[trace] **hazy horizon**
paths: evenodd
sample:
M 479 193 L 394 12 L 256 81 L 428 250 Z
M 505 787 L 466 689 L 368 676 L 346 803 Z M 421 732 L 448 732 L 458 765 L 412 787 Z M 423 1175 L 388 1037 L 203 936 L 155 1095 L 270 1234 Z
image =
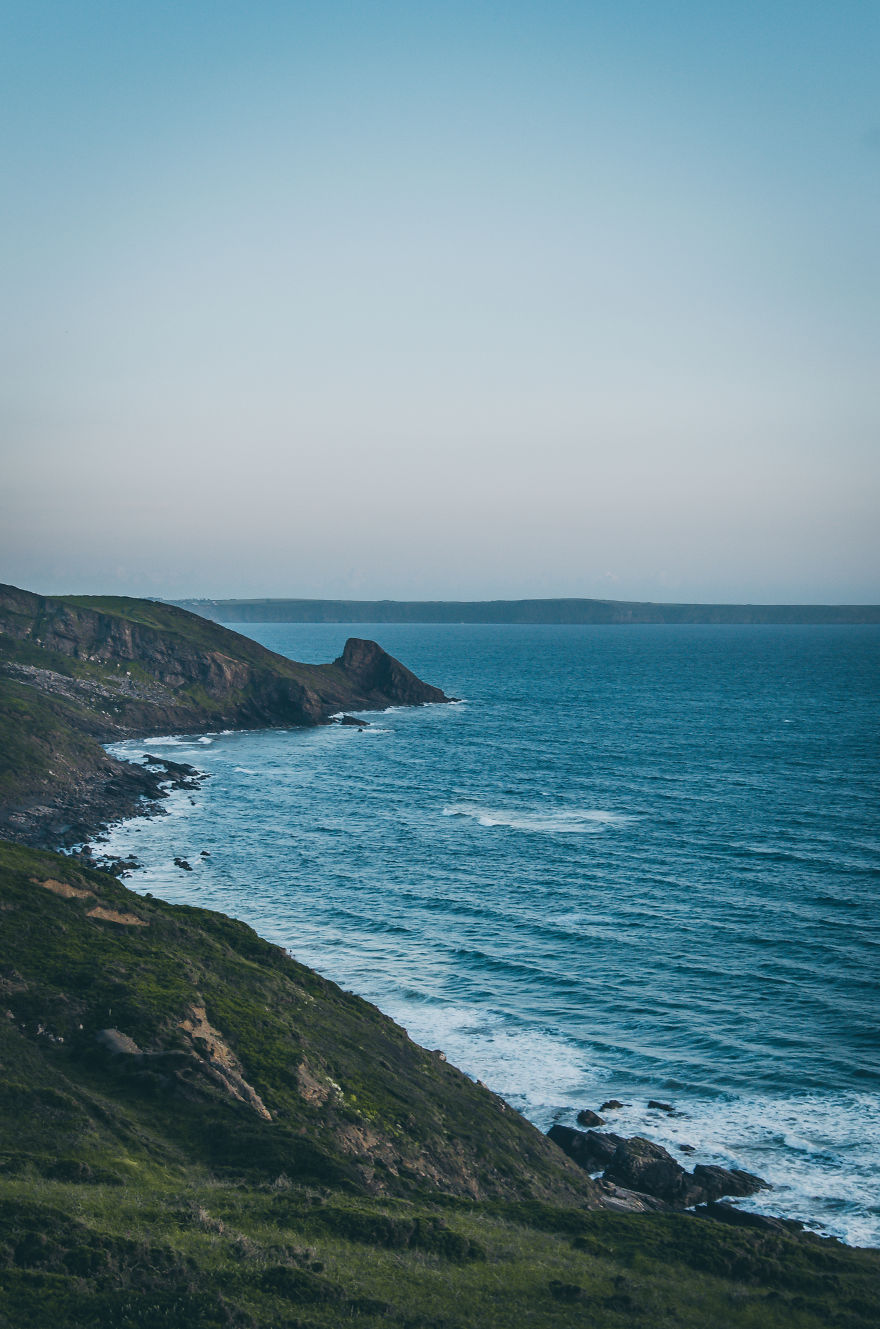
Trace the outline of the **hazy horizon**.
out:
M 687 603 L 868 604 L 880 602 L 878 349 L 880 194 L 879 11 L 857 3 L 745 3 L 730 10 L 683 4 L 459 3 L 430 8 L 393 3 L 171 3 L 9 0 L 0 19 L 3 281 L 0 580 L 45 593 L 114 593 L 162 597 L 465 600 L 574 597 Z

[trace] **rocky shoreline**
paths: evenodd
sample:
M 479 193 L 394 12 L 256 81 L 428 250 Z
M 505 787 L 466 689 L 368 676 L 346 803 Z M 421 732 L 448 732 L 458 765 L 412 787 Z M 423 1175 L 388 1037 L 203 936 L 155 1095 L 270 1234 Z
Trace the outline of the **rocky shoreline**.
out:
M 371 641 L 349 638 L 339 659 L 326 666 L 299 665 L 221 627 L 171 607 L 136 601 L 54 600 L 0 586 L 0 678 L 12 723 L 3 718 L 10 749 L 22 770 L 36 777 L 0 800 L 0 834 L 28 845 L 72 848 L 79 865 L 123 876 L 137 869 L 135 858 L 102 855 L 89 843 L 110 825 L 133 816 L 161 815 L 169 791 L 198 789 L 206 777 L 193 766 L 147 752 L 138 763 L 113 759 L 101 744 L 150 732 L 201 733 L 212 729 L 305 726 L 332 723 L 361 728 L 366 724 L 350 711 L 451 701 L 441 690 L 425 683 Z M 582 1130 L 556 1123 L 548 1133 L 550 1141 L 590 1178 L 601 1207 L 622 1212 L 691 1212 L 756 1226 L 798 1228 L 786 1220 L 765 1218 L 719 1203 L 768 1188 L 763 1180 L 743 1171 L 698 1165 L 690 1173 L 661 1146 L 639 1136 L 626 1137 L 597 1129 L 621 1104 L 609 1100 L 597 1113 L 586 1109 L 577 1116 Z M 184 872 L 193 866 L 180 856 L 174 863 Z M 651 1101 L 649 1106 L 673 1112 L 672 1105 Z
M 160 762 L 138 767 L 111 757 L 101 745 L 122 739 L 161 733 L 196 734 L 211 730 L 307 727 L 325 724 L 344 711 L 450 702 L 442 690 L 424 682 L 373 641 L 350 638 L 336 661 L 322 665 L 303 664 L 280 656 L 243 636 L 183 610 L 146 601 L 106 597 L 43 597 L 9 586 L 0 586 L 0 836 L 35 847 L 79 844 L 111 823 L 159 806 L 174 773 Z
M 594 1129 L 606 1121 L 597 1113 L 585 1108 L 576 1118 L 589 1129 L 582 1130 L 555 1122 L 546 1133 L 570 1159 L 597 1181 L 603 1194 L 605 1206 L 623 1212 L 690 1212 L 698 1216 L 768 1230 L 804 1231 L 806 1226 L 798 1221 L 756 1214 L 721 1201 L 748 1197 L 773 1187 L 766 1180 L 741 1169 L 697 1164 L 690 1173 L 662 1146 L 640 1136 L 624 1137 L 613 1132 Z M 624 1105 L 614 1101 L 603 1106 L 603 1110 L 615 1110 Z M 673 1107 L 650 1100 L 648 1106 L 658 1106 L 673 1113 Z

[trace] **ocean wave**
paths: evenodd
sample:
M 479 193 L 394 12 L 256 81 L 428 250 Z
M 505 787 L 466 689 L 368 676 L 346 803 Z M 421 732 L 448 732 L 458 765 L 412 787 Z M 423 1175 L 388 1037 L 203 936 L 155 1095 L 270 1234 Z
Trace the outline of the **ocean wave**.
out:
M 609 827 L 622 826 L 635 819 L 630 815 L 601 809 L 519 810 L 487 808 L 470 802 L 443 806 L 443 816 L 472 819 L 485 828 L 499 827 L 532 833 L 557 834 L 598 834 Z

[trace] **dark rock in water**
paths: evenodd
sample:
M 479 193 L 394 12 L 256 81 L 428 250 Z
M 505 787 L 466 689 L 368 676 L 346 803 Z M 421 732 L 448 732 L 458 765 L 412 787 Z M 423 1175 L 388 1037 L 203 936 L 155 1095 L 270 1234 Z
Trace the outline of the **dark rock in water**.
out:
M 743 1197 L 751 1195 L 763 1189 L 770 1189 L 769 1183 L 755 1175 L 739 1169 L 731 1170 L 716 1166 L 698 1165 L 693 1170 L 694 1181 L 700 1186 L 706 1199 L 711 1202 L 723 1196 Z
M 620 1142 L 605 1171 L 604 1178 L 613 1184 L 660 1198 L 667 1203 L 679 1207 L 714 1201 L 725 1195 L 746 1196 L 768 1187 L 768 1183 L 747 1172 L 710 1166 L 698 1165 L 691 1175 L 664 1148 L 641 1137 L 634 1137 Z
M 357 718 L 347 714 L 343 714 L 339 720 L 339 724 L 343 726 L 352 726 L 361 729 L 367 727 L 369 723 L 365 720 Z
M 651 1099 L 647 1105 L 649 1109 L 653 1109 L 660 1110 L 668 1114 L 674 1114 L 676 1110 L 672 1104 Z
M 621 1137 L 609 1132 L 581 1131 L 555 1123 L 546 1134 L 576 1163 L 585 1170 L 592 1173 L 602 1170 L 614 1155 L 619 1145 L 626 1143 Z
M 696 1217 L 710 1218 L 730 1225 L 784 1233 L 790 1231 L 804 1231 L 804 1225 L 796 1220 L 788 1220 L 751 1213 L 728 1204 L 714 1202 L 697 1206 L 693 1211 Z
M 661 1146 L 638 1136 L 620 1143 L 605 1171 L 605 1178 L 616 1185 L 655 1196 L 670 1204 L 683 1207 L 706 1198 L 701 1189 L 679 1163 Z
M 622 1109 L 625 1105 L 621 1101 L 614 1099 L 605 1101 L 601 1106 L 600 1104 L 599 1112 Z
M 180 868 L 187 871 L 193 871 L 192 866 L 186 859 L 179 857 L 175 857 L 174 862 L 175 865 Z
M 595 1112 L 588 1109 L 583 1109 L 577 1115 L 576 1120 L 579 1125 L 586 1127 L 596 1127 L 605 1124 L 603 1118 Z
M 147 753 L 143 758 L 143 763 L 161 767 L 171 776 L 183 779 L 201 778 L 201 773 L 194 767 L 187 763 L 178 763 L 167 758 Z
M 695 1147 L 689 1144 L 682 1144 L 677 1147 L 681 1153 L 692 1154 L 696 1152 Z
M 200 851 L 200 856 L 203 857 L 210 857 L 210 851 L 205 850 L 201 850 L 203 851 Z

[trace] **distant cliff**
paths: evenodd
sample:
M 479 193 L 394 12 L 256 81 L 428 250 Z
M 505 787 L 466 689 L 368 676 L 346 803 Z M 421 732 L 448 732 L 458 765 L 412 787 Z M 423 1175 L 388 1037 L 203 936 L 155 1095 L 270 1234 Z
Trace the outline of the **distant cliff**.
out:
M 198 732 L 208 729 L 314 726 L 339 711 L 448 701 L 443 691 L 423 682 L 373 642 L 351 639 L 336 662 L 324 665 L 301 664 L 279 656 L 247 638 L 176 607 L 129 598 L 43 597 L 7 585 L 0 587 L 0 833 L 32 843 L 52 843 L 80 836 L 89 825 L 131 812 L 141 795 L 156 794 L 156 777 L 108 757 L 100 743 L 147 733 Z
M 781 605 L 673 604 L 568 598 L 479 601 L 375 601 L 299 599 L 266 599 L 180 600 L 175 604 L 211 620 L 227 623 L 273 622 L 411 623 L 630 624 L 636 623 L 671 624 L 851 624 L 880 623 L 880 605 Z

